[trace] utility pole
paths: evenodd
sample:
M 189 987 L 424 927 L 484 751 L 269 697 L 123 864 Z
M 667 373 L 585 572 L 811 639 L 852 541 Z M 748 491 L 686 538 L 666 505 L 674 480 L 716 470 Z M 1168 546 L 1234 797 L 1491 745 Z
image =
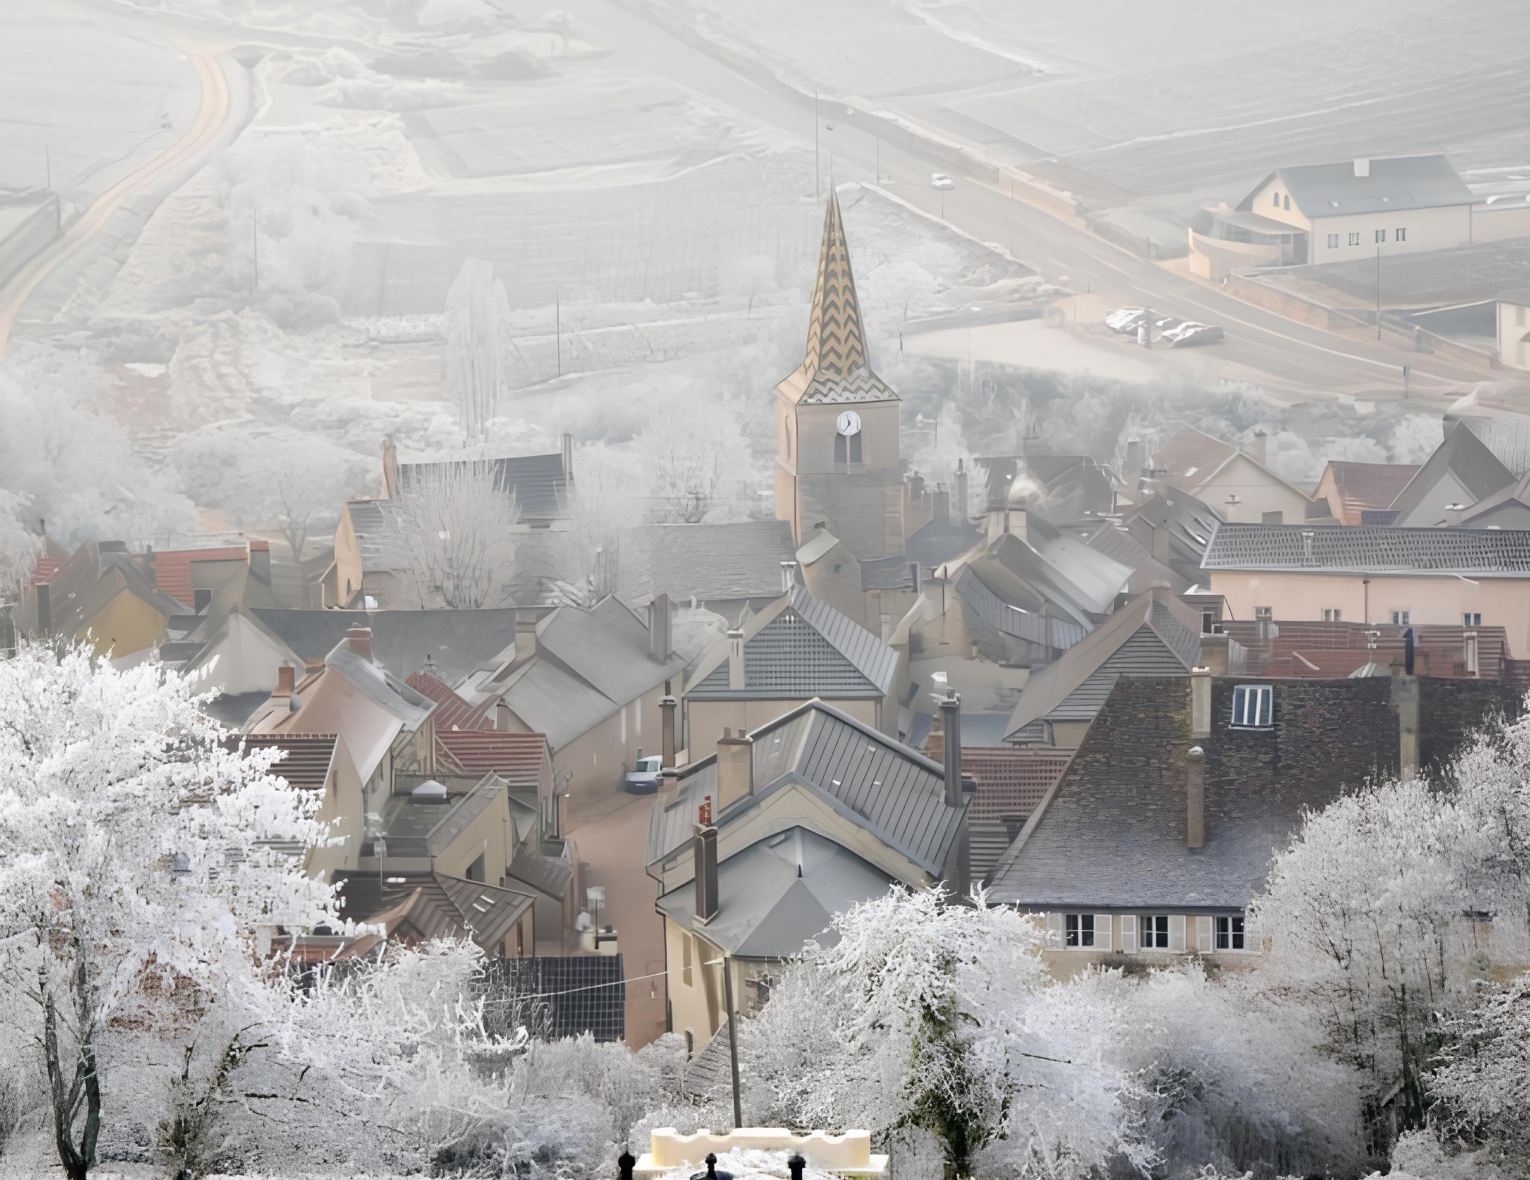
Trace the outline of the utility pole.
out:
M 815 156 L 815 203 L 820 199 L 819 184 L 820 165 L 819 146 L 819 126 L 818 91 L 815 86 L 814 97 L 814 124 Z
M 561 378 L 561 311 L 560 292 L 555 289 L 555 345 L 557 360 L 557 375 Z
M 1376 337 L 1379 342 L 1382 338 L 1381 331 L 1381 249 L 1379 243 L 1376 248 Z
M 731 965 L 725 954 L 718 959 L 707 962 L 704 966 L 720 965 L 723 973 L 725 1012 L 729 1033 L 729 1044 L 734 1122 L 734 1130 L 739 1129 L 742 1125 L 741 1095 L 737 1041 L 737 1018 L 734 1006 Z
M 252 295 L 258 292 L 258 221 L 255 213 L 252 209 L 251 217 L 252 243 L 253 275 L 252 282 Z

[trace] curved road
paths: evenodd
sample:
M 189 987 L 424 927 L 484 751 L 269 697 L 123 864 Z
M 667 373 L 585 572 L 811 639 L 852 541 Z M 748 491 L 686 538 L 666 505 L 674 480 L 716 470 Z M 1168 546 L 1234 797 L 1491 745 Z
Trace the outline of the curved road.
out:
M 95 245 L 95 240 L 127 198 L 156 191 L 172 181 L 212 144 L 228 118 L 231 105 L 231 86 L 215 54 L 203 53 L 189 56 L 201 83 L 202 97 L 198 112 L 190 127 L 171 147 L 108 189 L 61 235 L 25 264 L 0 290 L 0 358 L 3 358 L 10 333 L 27 299 L 55 272 L 85 256 Z

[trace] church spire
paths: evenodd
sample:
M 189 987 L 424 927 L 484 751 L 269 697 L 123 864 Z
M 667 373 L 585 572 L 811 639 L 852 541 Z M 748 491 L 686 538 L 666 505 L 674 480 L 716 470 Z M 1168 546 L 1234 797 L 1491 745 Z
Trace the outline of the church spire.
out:
M 864 327 L 860 312 L 837 193 L 832 188 L 826 211 L 810 319 L 804 368 L 810 377 L 820 372 L 846 377 L 869 368 Z

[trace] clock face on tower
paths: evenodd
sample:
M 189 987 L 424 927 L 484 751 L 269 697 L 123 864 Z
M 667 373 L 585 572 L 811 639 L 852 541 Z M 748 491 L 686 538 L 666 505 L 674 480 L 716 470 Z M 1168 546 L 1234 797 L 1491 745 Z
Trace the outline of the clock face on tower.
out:
M 848 437 L 859 433 L 861 429 L 861 420 L 857 412 L 850 410 L 845 410 L 839 414 L 836 423 L 838 434 Z

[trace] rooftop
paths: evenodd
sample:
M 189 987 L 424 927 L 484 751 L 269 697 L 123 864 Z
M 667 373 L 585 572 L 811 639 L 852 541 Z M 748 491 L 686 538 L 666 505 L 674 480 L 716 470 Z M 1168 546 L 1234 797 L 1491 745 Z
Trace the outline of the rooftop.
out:
M 189 607 L 194 603 L 192 568 L 193 563 L 214 562 L 248 562 L 249 552 L 245 545 L 189 550 L 159 550 L 154 552 L 153 559 L 156 588 Z
M 663 592 L 675 602 L 730 600 L 776 596 L 782 586 L 781 563 L 795 559 L 790 523 L 772 520 L 717 524 L 654 524 L 625 529 L 620 533 L 617 593 L 626 602 L 645 603 Z
M 1387 526 L 1281 525 L 1229 523 L 1218 525 L 1201 566 L 1207 570 L 1231 570 L 1366 573 L 1408 573 L 1486 577 L 1530 577 L 1530 531 L 1458 528 L 1400 528 Z
M 1444 155 L 1416 156 L 1368 159 L 1365 176 L 1357 175 L 1356 161 L 1284 167 L 1270 175 L 1280 179 L 1301 211 L 1309 218 L 1473 204 L 1476 199 Z M 1253 193 L 1238 205 L 1241 210 L 1249 207 Z M 1267 176 L 1255 191 L 1271 179 Z
M 232 735 L 225 741 L 229 748 L 238 750 L 281 749 L 285 755 L 272 769 L 273 774 L 284 779 L 292 786 L 305 789 L 320 789 L 327 782 L 338 741 L 337 735 L 331 734 L 248 734 Z
M 551 519 L 567 515 L 567 482 L 562 453 L 500 458 L 484 461 L 493 467 L 498 486 L 514 494 L 522 519 Z M 452 467 L 465 466 L 474 461 L 457 460 L 438 462 L 400 462 L 398 466 L 399 490 L 405 493 L 415 482 L 432 477 Z

